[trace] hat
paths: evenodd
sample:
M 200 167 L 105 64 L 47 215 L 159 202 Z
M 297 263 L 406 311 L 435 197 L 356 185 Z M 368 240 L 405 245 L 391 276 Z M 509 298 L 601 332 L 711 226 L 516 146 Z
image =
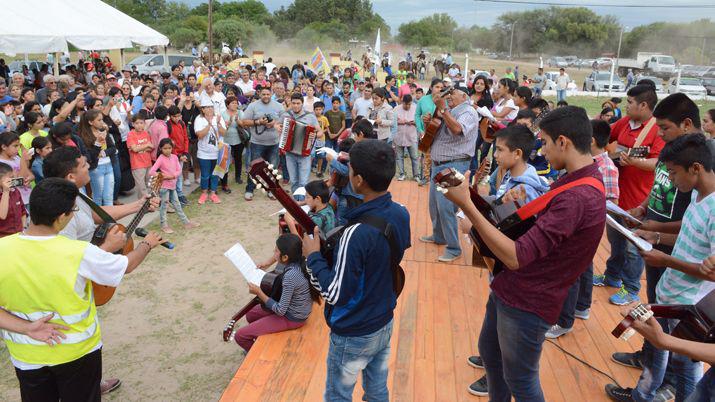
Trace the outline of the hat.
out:
M 469 95 L 469 89 L 465 87 L 461 86 L 455 86 L 454 89 L 457 90 L 461 91 L 468 95 Z
M 178 74 L 177 79 L 182 80 L 186 79 L 185 78 L 185 75 L 183 73 L 179 73 L 181 74 Z
M 110 73 L 107 77 L 108 80 L 111 79 L 117 80 L 117 77 L 115 75 L 111 74 Z
M 163 72 L 162 74 L 161 72 L 161 77 L 165 79 L 171 77 L 171 74 L 167 72 Z
M 363 83 L 365 83 L 365 80 L 362 78 L 361 78 L 357 80 L 358 84 Z
M 152 71 L 151 71 L 149 75 L 152 76 L 161 74 L 158 71 L 154 70 Z
M 213 107 L 214 105 L 210 98 L 206 96 L 202 96 L 200 99 L 200 106 L 201 108 L 206 107 Z

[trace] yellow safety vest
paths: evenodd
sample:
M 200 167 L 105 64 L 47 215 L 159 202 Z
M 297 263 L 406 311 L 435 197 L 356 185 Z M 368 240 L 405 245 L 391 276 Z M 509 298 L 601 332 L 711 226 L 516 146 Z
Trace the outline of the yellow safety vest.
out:
M 96 347 L 102 339 L 94 302 L 91 281 L 87 281 L 84 298 L 80 297 L 74 290 L 80 264 L 88 243 L 69 239 L 63 236 L 42 240 L 24 239 L 17 234 L 0 239 L 0 255 L 2 259 L 0 266 L 0 307 L 21 318 L 34 321 L 53 312 L 55 317 L 50 321 L 70 328 L 61 344 L 52 346 L 35 340 L 28 336 L 3 330 L 3 336 L 9 352 L 14 359 L 30 364 L 55 365 L 70 362 L 80 358 Z

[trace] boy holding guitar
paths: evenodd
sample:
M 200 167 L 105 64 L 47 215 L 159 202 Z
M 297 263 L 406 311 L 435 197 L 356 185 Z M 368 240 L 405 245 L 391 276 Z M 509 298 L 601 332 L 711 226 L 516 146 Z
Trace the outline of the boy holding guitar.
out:
M 566 169 L 568 173 L 552 184 L 551 190 L 565 185 L 574 186 L 555 196 L 540 214 L 533 227 L 515 241 L 510 239 L 480 214 L 470 199 L 467 179 L 458 187 L 448 189 L 445 196 L 462 209 L 488 247 L 508 267 L 494 278 L 479 341 L 479 351 L 485 367 L 490 401 L 509 401 L 513 396 L 516 400 L 545 401 L 539 378 L 539 362 L 546 331 L 556 322 L 570 287 L 587 268 L 596 252 L 605 224 L 605 199 L 601 175 L 590 153 L 592 130 L 587 114 L 583 108 L 568 106 L 553 111 L 540 122 L 543 144 L 543 153 L 555 169 Z

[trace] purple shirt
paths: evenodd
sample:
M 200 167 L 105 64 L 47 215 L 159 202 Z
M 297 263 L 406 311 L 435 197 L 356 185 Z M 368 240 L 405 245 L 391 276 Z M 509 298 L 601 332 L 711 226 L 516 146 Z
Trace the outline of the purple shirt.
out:
M 516 241 L 516 252 L 519 265 L 519 270 L 506 269 L 496 276 L 491 285 L 494 294 L 507 305 L 535 314 L 550 324 L 556 323 L 570 287 L 587 268 L 596 252 L 604 231 L 606 211 L 604 194 L 590 185 L 579 185 L 556 196 L 540 214 L 534 226 Z M 603 180 L 596 163 L 592 163 L 559 179 L 551 185 L 552 189 L 581 178 L 590 176 Z

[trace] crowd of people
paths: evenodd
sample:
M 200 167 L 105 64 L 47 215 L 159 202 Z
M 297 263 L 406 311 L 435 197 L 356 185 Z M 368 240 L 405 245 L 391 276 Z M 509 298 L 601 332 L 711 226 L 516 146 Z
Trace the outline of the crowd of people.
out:
M 152 232 L 127 256 L 112 254 L 125 245 L 127 236 L 112 228 L 101 245 L 89 244 L 104 214 L 116 220 L 145 208 L 159 209 L 161 230 L 173 234 L 166 215 L 173 211 L 188 230 L 199 224 L 185 215 L 189 185 L 199 185 L 198 205 L 215 204 L 245 182 L 244 200 L 253 202 L 256 182 L 242 173 L 259 157 L 273 164 L 298 203 L 308 206 L 317 236 L 303 236 L 293 216 L 285 215 L 287 232 L 277 239 L 274 254 L 258 267 L 281 266 L 281 294 L 268 294 L 257 285 L 248 287 L 262 302 L 247 314 L 248 325 L 237 330 L 233 339 L 247 352 L 260 335 L 302 327 L 312 310 L 312 303 L 324 299 L 326 323 L 331 328 L 325 400 L 351 400 L 358 373 L 362 371 L 366 400 L 387 400 L 387 366 L 393 314 L 399 292 L 396 264 L 410 245 L 409 211 L 392 200 L 388 189 L 393 178 L 428 184 L 431 233 L 420 233 L 419 241 L 446 246 L 438 261 L 451 262 L 463 255 L 461 234 L 475 229 L 505 270 L 490 278 L 492 288 L 479 341 L 479 356 L 470 356 L 468 363 L 487 372 L 469 387 L 469 392 L 496 400 L 544 400 L 537 373 L 544 339 L 569 335 L 576 319 L 589 319 L 592 286 L 617 288 L 609 301 L 624 306 L 639 301 L 640 279 L 645 270 L 648 303 L 694 304 L 715 288 L 715 181 L 713 144 L 715 109 L 703 113 L 685 94 L 673 94 L 658 102 L 654 84 L 643 80 L 628 90 L 625 112 L 621 112 L 618 97 L 605 102 L 597 117 L 559 98 L 556 104 L 541 97 L 541 80 L 518 84 L 518 72 L 507 71 L 504 77 L 468 74 L 465 81 L 453 62 L 447 79 L 434 78 L 423 88 L 412 73 L 388 75 L 382 80 L 351 67 L 323 74 L 298 61 L 291 67 L 274 65 L 272 59 L 231 70 L 224 65 L 178 64 L 168 73 L 142 75 L 129 69 L 116 72 L 110 61 L 93 54 L 56 76 L 46 70 L 0 78 L 0 252 L 7 261 L 0 269 L 0 321 L 24 399 L 97 399 L 120 385 L 119 379 L 101 379 L 101 345 L 91 283 L 116 287 L 163 239 Z M 697 385 L 703 366 L 692 359 L 714 362 L 709 346 L 684 344 L 661 334 L 673 329 L 673 322 L 635 324 L 648 340 L 640 353 L 615 353 L 615 361 L 644 370 L 634 389 L 607 385 L 607 395 L 617 401 L 653 400 L 671 393 L 679 400 L 706 401 L 715 381 L 712 371 Z M 528 203 L 546 194 L 554 198 L 540 210 L 533 229 L 513 240 L 491 225 L 469 200 L 468 185 L 502 203 Z M 655 247 L 651 252 L 639 251 L 611 226 L 605 229 L 612 250 L 603 275 L 594 275 L 592 261 L 604 231 L 607 200 L 626 210 L 640 222 L 618 219 Z M 315 143 L 310 154 L 295 153 L 280 145 L 291 121 L 315 130 Z M 447 167 L 463 173 L 470 179 L 446 191 L 433 179 Z M 338 245 L 332 253 L 322 254 L 319 237 L 343 225 Z M 429 151 L 421 152 L 417 145 L 437 116 L 441 119 Z M 57 259 L 58 274 L 48 275 L 42 270 L 47 254 Z M 160 173 L 163 180 L 157 193 L 146 184 Z M 646 147 L 644 157 L 633 157 L 628 149 Z

